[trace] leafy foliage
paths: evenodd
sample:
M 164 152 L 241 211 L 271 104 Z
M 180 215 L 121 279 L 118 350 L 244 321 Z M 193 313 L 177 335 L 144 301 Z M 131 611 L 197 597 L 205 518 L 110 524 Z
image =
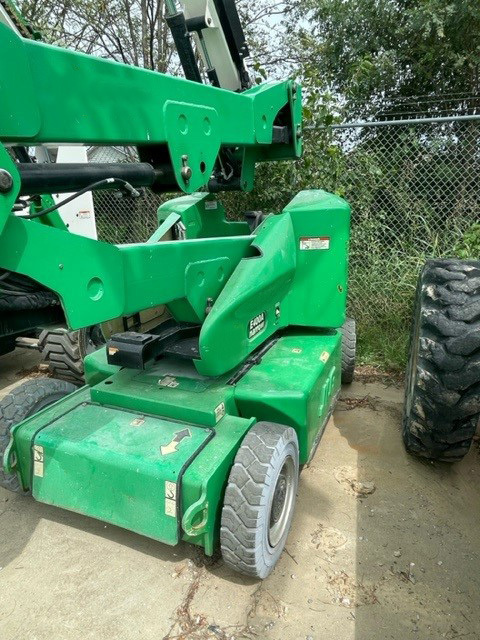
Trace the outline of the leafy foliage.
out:
M 477 0 L 353 0 L 294 0 L 290 5 L 288 37 L 291 41 L 300 74 L 309 92 L 327 91 L 335 95 L 349 118 L 374 114 L 380 107 L 383 111 L 394 110 L 394 103 L 389 102 L 391 97 L 448 94 L 470 95 L 479 92 L 480 43 L 478 37 L 480 29 L 480 5 Z
M 457 243 L 455 250 L 456 255 L 460 258 L 467 259 L 471 258 L 480 259 L 480 223 L 474 223 L 464 234 Z

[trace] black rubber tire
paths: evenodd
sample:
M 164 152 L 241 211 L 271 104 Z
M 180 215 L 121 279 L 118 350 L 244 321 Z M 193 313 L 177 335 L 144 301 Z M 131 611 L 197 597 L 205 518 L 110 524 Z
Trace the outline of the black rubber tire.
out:
M 85 356 L 98 348 L 105 343 L 99 325 L 75 331 L 64 329 L 46 330 L 42 331 L 39 337 L 39 346 L 42 352 L 43 359 L 48 363 L 50 372 L 55 378 L 71 382 L 78 385 L 84 384 L 84 368 L 83 361 Z
M 403 422 L 403 437 L 406 448 L 411 453 L 431 459 L 450 462 L 460 460 L 469 450 L 480 415 L 480 261 L 448 260 L 431 260 L 426 263 L 420 275 L 417 288 L 406 379 L 405 402 Z
M 283 425 L 266 422 L 258 422 L 253 426 L 245 437 L 238 451 L 228 479 L 221 519 L 220 540 L 221 552 L 226 564 L 234 570 L 246 575 L 262 579 L 267 577 L 275 566 L 284 548 L 292 520 L 298 483 L 299 465 L 299 454 L 297 434 L 294 430 Z M 285 507 L 280 513 L 284 524 L 278 533 L 279 537 L 273 547 L 270 540 L 274 497 L 281 473 L 287 464 L 290 471 L 290 480 L 286 493 Z
M 341 372 L 341 380 L 342 384 L 350 384 L 353 382 L 356 359 L 356 321 L 352 318 L 347 318 L 340 330 L 342 334 L 342 349 Z
M 0 401 L 0 461 L 3 461 L 3 457 L 10 440 L 10 431 L 12 427 L 28 417 L 59 400 L 77 389 L 73 384 L 63 381 L 50 378 L 39 378 L 26 381 L 15 388 Z M 0 486 L 13 492 L 23 492 L 16 474 L 6 474 L 3 468 L 3 464 L 0 464 Z

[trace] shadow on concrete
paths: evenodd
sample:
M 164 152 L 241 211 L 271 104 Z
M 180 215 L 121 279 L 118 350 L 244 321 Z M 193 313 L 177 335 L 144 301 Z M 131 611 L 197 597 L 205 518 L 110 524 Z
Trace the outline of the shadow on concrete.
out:
M 335 428 L 357 454 L 356 475 L 359 490 L 356 511 L 357 526 L 355 575 L 342 575 L 344 598 L 343 604 L 355 619 L 355 639 L 360 640 L 450 638 L 480 638 L 480 614 L 476 603 L 480 589 L 480 559 L 478 542 L 480 535 L 480 457 L 475 447 L 462 462 L 455 464 L 435 463 L 410 456 L 404 449 L 401 435 L 402 391 L 376 389 L 366 385 L 363 397 L 376 395 L 378 399 L 359 404 L 353 409 L 340 401 L 334 420 Z M 373 482 L 374 493 L 362 495 L 362 487 L 371 488 Z M 362 400 L 358 387 L 352 396 Z M 350 395 L 348 390 L 344 390 L 344 396 Z

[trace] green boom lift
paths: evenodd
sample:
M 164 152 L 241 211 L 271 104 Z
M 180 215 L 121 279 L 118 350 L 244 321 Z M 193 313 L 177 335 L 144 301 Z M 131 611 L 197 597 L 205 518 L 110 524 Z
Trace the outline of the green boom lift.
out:
M 252 189 L 256 162 L 299 158 L 302 149 L 301 88 L 290 80 L 251 85 L 244 61 L 248 51 L 233 0 L 208 0 L 199 16 L 194 2 L 185 2 L 182 12 L 170 1 L 168 19 L 186 79 L 156 73 L 23 39 L 0 24 L 0 54 L 6 64 L 0 79 L 0 268 L 58 296 L 70 328 L 75 330 L 166 304 L 170 317 L 146 333 L 128 331 L 111 336 L 105 347 L 85 358 L 86 386 L 79 389 L 54 379 L 28 381 L 6 397 L 0 407 L 1 484 L 9 488 L 32 493 L 35 500 L 85 514 L 175 546 L 181 539 L 200 546 L 211 556 L 218 544 L 229 567 L 262 579 L 270 573 L 283 550 L 293 514 L 299 470 L 312 457 L 338 394 L 343 367 L 346 381 L 351 379 L 355 329 L 345 322 L 349 206 L 340 198 L 320 190 L 302 191 L 280 213 L 247 217 L 249 222 L 227 220 L 217 192 Z M 68 233 L 53 206 L 31 212 L 27 199 L 40 193 L 77 193 L 100 188 L 119 189 L 134 198 L 143 185 L 160 192 L 179 190 L 185 193 L 158 208 L 158 229 L 145 243 L 116 246 Z M 9 148 L 50 142 L 137 146 L 140 162 L 131 164 L 45 165 L 13 161 Z M 203 83 L 192 41 L 196 42 L 209 83 Z

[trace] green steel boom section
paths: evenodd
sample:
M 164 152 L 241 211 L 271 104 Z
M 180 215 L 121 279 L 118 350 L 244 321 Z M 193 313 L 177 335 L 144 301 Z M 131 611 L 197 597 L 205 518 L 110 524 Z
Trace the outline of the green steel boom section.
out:
M 242 189 L 252 189 L 255 162 L 271 159 L 285 159 L 297 157 L 301 154 L 301 137 L 299 129 L 301 120 L 300 90 L 290 81 L 265 83 L 242 93 L 236 93 L 183 79 L 110 61 L 20 38 L 4 25 L 0 25 L 0 58 L 9 62 L 4 67 L 0 80 L 0 140 L 5 143 L 30 144 L 54 142 L 111 145 L 166 146 L 173 171 L 180 189 L 190 194 L 207 184 L 221 147 L 235 148 L 238 155 L 243 154 Z M 293 134 L 289 143 L 272 144 L 273 127 L 278 118 L 287 123 Z M 185 155 L 193 173 L 187 183 L 182 176 Z

